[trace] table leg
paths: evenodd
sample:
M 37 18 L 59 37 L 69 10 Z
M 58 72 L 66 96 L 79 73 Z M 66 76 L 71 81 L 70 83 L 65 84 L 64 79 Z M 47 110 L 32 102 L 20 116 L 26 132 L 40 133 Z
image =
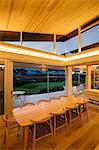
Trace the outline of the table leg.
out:
M 27 150 L 28 141 L 29 131 L 29 126 L 22 127 L 24 128 L 24 150 Z

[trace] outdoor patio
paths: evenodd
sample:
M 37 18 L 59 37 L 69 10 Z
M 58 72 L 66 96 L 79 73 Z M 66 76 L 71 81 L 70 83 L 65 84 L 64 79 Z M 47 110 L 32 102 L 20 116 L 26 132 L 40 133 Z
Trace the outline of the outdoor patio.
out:
M 66 86 L 65 89 L 62 91 L 53 92 L 40 94 L 27 95 L 23 95 L 18 97 L 15 96 L 13 100 L 13 107 L 15 108 L 20 106 L 22 102 L 23 103 L 29 103 L 27 102 L 33 103 L 37 103 L 41 100 L 47 100 L 48 99 L 57 97 L 57 98 L 61 96 L 65 96 L 66 94 Z M 73 95 L 76 96 L 82 96 L 83 98 L 84 94 L 84 87 L 80 86 L 76 86 L 72 88 L 73 92 Z M 19 90 L 18 92 L 20 92 Z

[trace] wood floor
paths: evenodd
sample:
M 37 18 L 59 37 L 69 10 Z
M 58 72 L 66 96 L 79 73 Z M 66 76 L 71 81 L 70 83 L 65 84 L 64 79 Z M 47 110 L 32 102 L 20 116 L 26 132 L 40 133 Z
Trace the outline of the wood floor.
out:
M 89 120 L 87 123 L 86 118 L 85 116 L 83 119 L 83 123 L 82 127 L 78 128 L 77 124 L 77 120 L 74 120 L 72 123 L 72 132 L 70 136 L 68 136 L 66 135 L 66 131 L 64 127 L 57 131 L 56 141 L 55 150 L 94 150 L 95 148 L 99 143 L 99 106 L 96 106 L 92 104 L 89 104 Z M 52 149 L 51 142 L 51 137 L 47 137 L 47 138 L 41 140 L 36 143 L 36 150 L 50 150 Z M 12 145 L 10 149 L 13 150 L 23 150 L 23 144 L 22 137 L 20 136 L 18 141 L 17 142 L 16 137 L 13 137 L 12 140 L 13 145 Z M 0 140 L 0 150 L 5 150 L 5 145 L 3 143 L 3 138 L 1 134 L 1 133 L 3 133 L 3 129 L 0 129 L 2 132 L 0 131 L 0 135 L 1 135 Z M 28 150 L 31 150 L 31 141 L 28 147 Z

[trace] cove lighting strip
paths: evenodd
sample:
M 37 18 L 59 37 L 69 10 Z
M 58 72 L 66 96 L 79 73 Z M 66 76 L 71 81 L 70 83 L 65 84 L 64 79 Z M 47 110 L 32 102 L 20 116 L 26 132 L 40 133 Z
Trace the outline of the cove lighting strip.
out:
M 49 59 L 63 61 L 65 61 L 65 58 L 62 58 L 62 57 L 49 54 L 41 52 L 39 52 L 35 50 L 36 51 L 28 50 L 27 50 L 23 48 L 12 48 L 4 46 L 1 46 L 0 44 L 0 51 L 8 52 L 12 52 L 13 53 L 26 55 L 31 56 L 39 57 Z
M 99 55 L 99 50 L 94 50 L 96 51 L 92 51 L 81 54 L 75 56 L 71 56 L 65 59 L 68 61 L 70 61 L 84 58 L 94 56 Z
M 43 58 L 55 60 L 67 62 L 67 61 L 71 61 L 84 58 L 93 56 L 98 55 L 99 55 L 99 50 L 96 50 L 80 54 L 74 56 L 64 57 L 63 58 L 59 56 L 52 55 L 48 53 L 49 54 L 41 52 L 39 50 L 39 52 L 35 50 L 36 51 L 28 50 L 27 50 L 23 48 L 11 48 L 6 46 L 0 45 L 0 51 L 9 52 L 13 53 L 26 55 L 31 56 Z

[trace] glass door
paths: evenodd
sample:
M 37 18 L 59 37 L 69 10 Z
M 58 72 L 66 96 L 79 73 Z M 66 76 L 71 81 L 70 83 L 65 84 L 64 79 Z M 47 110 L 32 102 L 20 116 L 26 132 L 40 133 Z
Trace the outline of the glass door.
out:
M 0 115 L 4 114 L 4 65 L 0 65 Z

